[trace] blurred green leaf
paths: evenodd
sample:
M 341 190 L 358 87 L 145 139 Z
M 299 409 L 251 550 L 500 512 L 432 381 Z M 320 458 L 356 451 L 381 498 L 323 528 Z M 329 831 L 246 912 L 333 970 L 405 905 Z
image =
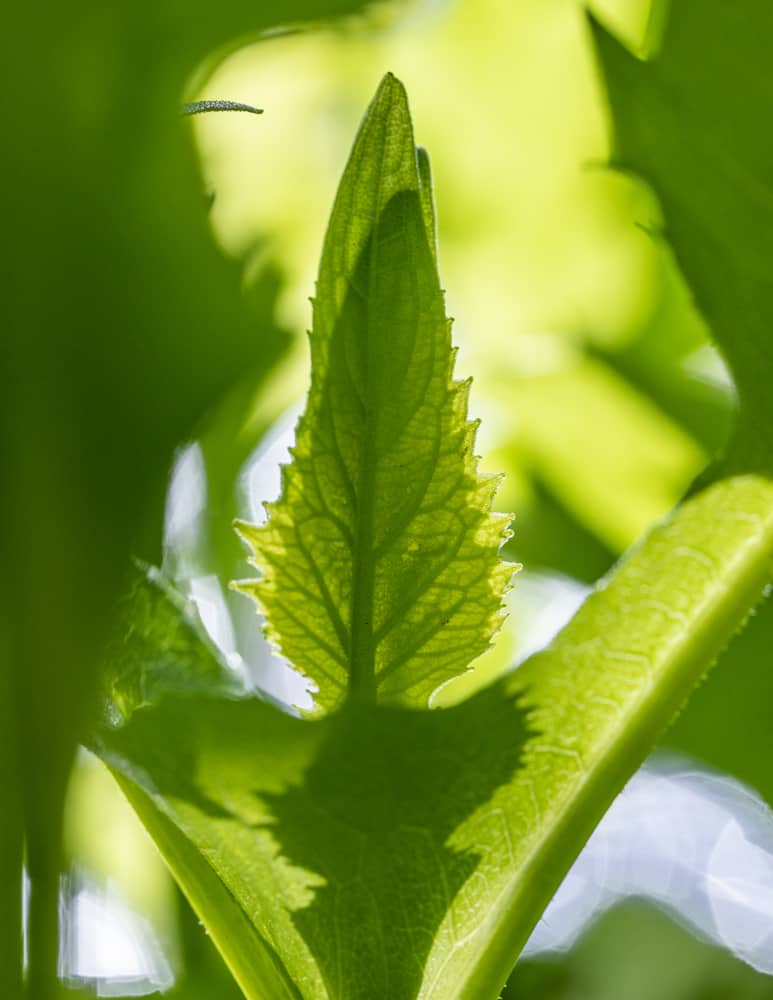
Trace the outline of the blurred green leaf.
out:
M 295 387 L 282 371 L 273 371 L 270 380 L 259 367 L 245 373 L 215 412 L 209 415 L 198 436 L 206 474 L 206 510 L 196 553 L 187 553 L 199 574 L 216 574 L 221 581 L 228 582 L 243 569 L 244 549 L 233 529 L 233 521 L 242 513 L 239 478 L 246 463 L 278 416 L 295 400 Z M 290 331 L 277 323 L 275 316 L 277 299 L 282 287 L 283 273 L 273 261 L 262 264 L 258 277 L 249 287 L 248 301 L 260 325 L 262 337 L 273 342 L 274 355 L 284 366 L 292 339 Z
M 773 460 L 773 402 L 767 378 L 773 364 L 773 301 L 770 272 L 773 255 L 773 135 L 759 124 L 768 118 L 773 75 L 769 54 L 773 36 L 773 10 L 765 0 L 744 0 L 730 5 L 721 0 L 681 0 L 672 4 L 661 50 L 646 64 L 635 58 L 602 29 L 594 24 L 595 41 L 608 86 L 616 140 L 614 165 L 645 179 L 654 188 L 663 208 L 666 236 L 699 307 L 730 366 L 739 394 L 739 411 L 734 439 L 724 466 L 729 472 L 770 471 Z
M 527 959 L 517 965 L 503 995 L 502 1000 L 626 1000 L 768 1000 L 773 996 L 773 979 L 754 970 L 722 949 L 702 941 L 663 912 L 637 899 L 616 906 L 599 918 L 565 954 L 549 955 Z
M 138 566 L 132 575 L 131 584 L 118 606 L 115 637 L 106 647 L 105 657 L 111 668 L 105 678 L 108 709 L 120 719 L 127 719 L 136 709 L 152 703 L 165 693 L 176 691 L 188 692 L 220 690 L 224 694 L 239 694 L 241 689 L 232 672 L 224 666 L 202 626 L 195 606 L 181 595 L 156 569 Z
M 507 371 L 508 406 L 517 427 L 521 461 L 609 550 L 621 552 L 669 510 L 673 497 L 684 491 L 703 465 L 704 457 L 694 441 L 647 398 L 637 392 L 604 363 L 584 356 L 541 376 L 520 378 Z M 593 440 L 603 441 L 603 446 L 593 448 Z
M 773 645 L 773 602 L 768 598 L 754 612 L 742 632 L 735 637 L 704 684 L 695 692 L 688 705 L 664 739 L 665 746 L 696 757 L 709 766 L 733 775 L 757 790 L 769 803 L 773 803 L 773 770 L 770 764 L 771 730 L 771 706 L 773 702 L 773 663 L 770 656 Z
M 602 576 L 615 562 L 615 552 L 601 542 L 587 530 L 539 479 L 535 478 L 531 483 L 531 496 L 515 506 L 518 511 L 516 536 L 506 546 L 505 553 L 515 557 L 531 570 L 543 568 L 557 569 L 571 577 L 590 584 Z
M 616 164 L 639 175 L 652 184 L 662 204 L 668 240 L 733 374 L 738 391 L 739 407 L 734 436 L 720 470 L 756 469 L 769 474 L 773 460 L 773 399 L 769 389 L 773 319 L 770 272 L 773 261 L 773 143 L 769 130 L 759 126 L 768 117 L 773 74 L 769 53 L 773 40 L 773 9 L 763 0 L 747 0 L 730 6 L 718 0 L 674 2 L 661 51 L 646 65 L 635 60 L 598 27 L 593 30 L 608 84 L 617 140 Z M 768 601 L 731 646 L 664 742 L 744 779 L 773 803 L 769 762 L 770 740 L 769 716 L 771 609 Z
M 3 885 L 19 883 L 20 838 L 24 834 L 31 881 L 30 995 L 44 997 L 53 987 L 56 953 L 56 883 L 62 862 L 58 837 L 65 787 L 77 741 L 97 704 L 96 665 L 133 540 L 149 520 L 148 535 L 157 547 L 164 476 L 174 445 L 191 434 L 203 413 L 249 365 L 265 369 L 273 360 L 242 303 L 240 266 L 223 258 L 212 241 L 189 141 L 190 125 L 178 117 L 186 81 L 209 51 L 247 32 L 297 20 L 348 12 L 363 6 L 354 0 L 253 5 L 234 0 L 221 4 L 86 3 L 73 11 L 48 2 L 33 8 L 17 3 L 8 11 L 0 44 L 0 84 L 6 97 L 5 129 L 10 142 L 0 162 L 0 185 L 7 196 L 3 246 L 3 336 L 0 342 L 0 452 L 3 456 L 0 537 L 3 672 L 8 674 L 14 727 L 5 731 L 1 775 L 17 767 L 24 820 L 3 825 Z M 3 946 L 17 951 L 0 965 L 19 977 L 18 916 L 14 926 L 0 926 Z
M 430 712 L 352 704 L 318 722 L 298 721 L 256 700 L 228 701 L 200 696 L 168 698 L 155 707 L 137 710 L 122 729 L 102 728 L 97 749 L 115 772 L 248 997 L 288 996 L 354 998 L 452 995 L 444 967 L 468 933 L 474 936 L 496 896 L 498 878 L 510 850 L 510 835 L 501 800 L 517 768 L 524 734 L 511 692 L 499 685 L 454 708 Z

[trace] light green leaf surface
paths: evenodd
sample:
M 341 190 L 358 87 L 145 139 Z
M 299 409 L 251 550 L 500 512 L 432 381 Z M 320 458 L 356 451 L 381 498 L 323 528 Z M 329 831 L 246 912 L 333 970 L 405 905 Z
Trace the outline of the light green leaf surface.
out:
M 234 701 L 204 695 L 167 697 L 157 706 L 136 710 L 123 728 L 103 727 L 97 745 L 160 847 L 249 998 L 296 996 L 317 1000 L 432 997 L 496 998 L 532 928 L 593 827 L 755 602 L 769 576 L 773 557 L 773 484 L 752 476 L 719 483 L 686 503 L 593 595 L 550 649 L 536 656 L 508 678 L 459 705 L 429 712 L 353 703 L 317 722 L 300 721 L 256 700 Z
M 108 694 L 108 710 L 116 721 L 126 720 L 133 711 L 157 700 L 163 694 L 173 692 L 218 691 L 223 695 L 239 693 L 241 689 L 232 671 L 223 664 L 204 629 L 195 606 L 173 587 L 156 568 L 137 565 L 132 572 L 127 591 L 117 607 L 115 633 L 106 651 L 106 660 L 111 667 L 105 683 Z
M 623 785 L 640 764 L 757 601 L 773 572 L 773 482 L 751 476 L 723 480 L 683 504 L 604 580 L 550 647 L 530 659 L 513 677 L 526 694 L 521 703 L 536 734 L 524 749 L 521 777 L 529 792 L 535 824 L 519 848 L 517 871 L 503 896 L 499 922 L 492 929 L 472 984 L 496 982 L 514 960 L 583 843 Z M 522 789 L 518 805 L 520 812 L 529 809 L 529 799 Z
M 269 635 L 284 655 L 318 685 L 317 705 L 328 710 L 349 694 L 362 699 L 425 706 L 431 694 L 485 651 L 501 617 L 501 599 L 513 569 L 499 559 L 499 548 L 507 536 L 507 517 L 490 513 L 497 478 L 478 475 L 473 450 L 476 424 L 466 421 L 468 382 L 454 382 L 450 331 L 434 260 L 434 224 L 426 153 L 418 161 L 405 92 L 394 76 L 385 77 L 359 133 L 339 189 L 323 249 L 311 336 L 312 380 L 306 410 L 298 425 L 292 464 L 284 468 L 281 500 L 268 506 L 268 522 L 261 526 L 240 525 L 263 579 L 240 586 L 257 599 L 267 618 Z
M 511 834 L 495 792 L 516 774 L 525 731 L 511 693 L 495 687 L 454 708 L 431 711 L 351 704 L 319 721 L 300 721 L 256 700 L 230 701 L 200 696 L 165 700 L 155 708 L 137 710 L 124 728 L 103 731 L 99 748 L 162 851 L 248 997 L 391 998 L 455 995 L 444 974 L 445 965 L 470 936 L 475 939 L 490 903 L 489 878 L 499 881 Z

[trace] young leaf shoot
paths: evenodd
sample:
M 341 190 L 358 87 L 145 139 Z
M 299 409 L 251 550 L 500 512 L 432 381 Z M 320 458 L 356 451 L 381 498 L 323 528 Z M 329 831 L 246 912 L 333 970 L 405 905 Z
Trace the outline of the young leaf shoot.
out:
M 479 474 L 473 450 L 476 424 L 467 419 L 468 382 L 453 381 L 454 353 L 435 261 L 434 218 L 426 153 L 417 158 L 405 89 L 391 74 L 382 82 L 357 137 L 337 195 L 322 254 L 311 334 L 312 379 L 306 409 L 299 423 L 292 463 L 283 469 L 281 498 L 267 507 L 269 521 L 259 526 L 239 524 L 262 578 L 238 585 L 257 600 L 267 619 L 268 634 L 287 659 L 317 684 L 317 706 L 329 710 L 348 697 L 423 707 L 438 686 L 462 672 L 488 647 L 502 615 L 502 599 L 514 567 L 500 560 L 499 549 L 508 536 L 508 517 L 490 512 L 498 478 Z

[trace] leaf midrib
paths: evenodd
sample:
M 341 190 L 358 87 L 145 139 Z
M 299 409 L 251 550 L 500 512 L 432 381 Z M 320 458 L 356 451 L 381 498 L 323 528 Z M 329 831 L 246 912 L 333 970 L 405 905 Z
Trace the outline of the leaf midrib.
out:
M 374 277 L 377 271 L 378 233 L 378 218 L 374 223 L 368 255 L 368 289 L 365 301 L 366 317 L 366 342 L 363 354 L 363 372 L 364 392 L 361 400 L 363 409 L 363 451 L 359 478 L 353 551 L 353 570 L 351 616 L 351 642 L 349 654 L 349 695 L 355 700 L 376 701 L 375 648 L 373 623 L 374 611 L 375 564 L 374 553 L 375 483 L 376 462 L 374 454 L 375 432 L 375 418 L 371 381 L 371 358 L 373 339 L 371 303 Z M 381 204 L 383 188 L 383 158 L 379 165 L 377 187 L 377 204 Z

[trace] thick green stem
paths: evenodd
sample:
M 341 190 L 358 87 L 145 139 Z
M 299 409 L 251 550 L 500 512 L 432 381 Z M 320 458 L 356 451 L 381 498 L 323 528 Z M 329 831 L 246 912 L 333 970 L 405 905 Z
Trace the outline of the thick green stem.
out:
M 65 869 L 62 846 L 62 829 L 68 777 L 74 754 L 64 752 L 63 741 L 58 741 L 62 749 L 56 768 L 45 767 L 46 760 L 33 761 L 34 770 L 28 783 L 25 807 L 25 834 L 26 864 L 30 885 L 30 892 L 27 919 L 27 980 L 25 1000 L 58 1000 L 61 994 L 58 976 L 59 941 L 59 888 L 61 875 Z
M 22 995 L 22 900 L 23 824 L 19 777 L 18 742 L 13 708 L 15 704 L 10 657 L 3 655 L 5 651 L 3 641 L 4 632 L 0 622 L 0 793 L 3 803 L 3 814 L 0 826 L 0 996 L 12 998 Z
M 28 962 L 26 1000 L 55 1000 L 59 995 L 58 964 L 59 942 L 59 867 L 50 865 L 50 859 L 46 857 L 38 864 L 39 859 L 29 858 L 30 893 L 27 930 L 28 950 Z M 59 837 L 58 829 L 53 835 Z

